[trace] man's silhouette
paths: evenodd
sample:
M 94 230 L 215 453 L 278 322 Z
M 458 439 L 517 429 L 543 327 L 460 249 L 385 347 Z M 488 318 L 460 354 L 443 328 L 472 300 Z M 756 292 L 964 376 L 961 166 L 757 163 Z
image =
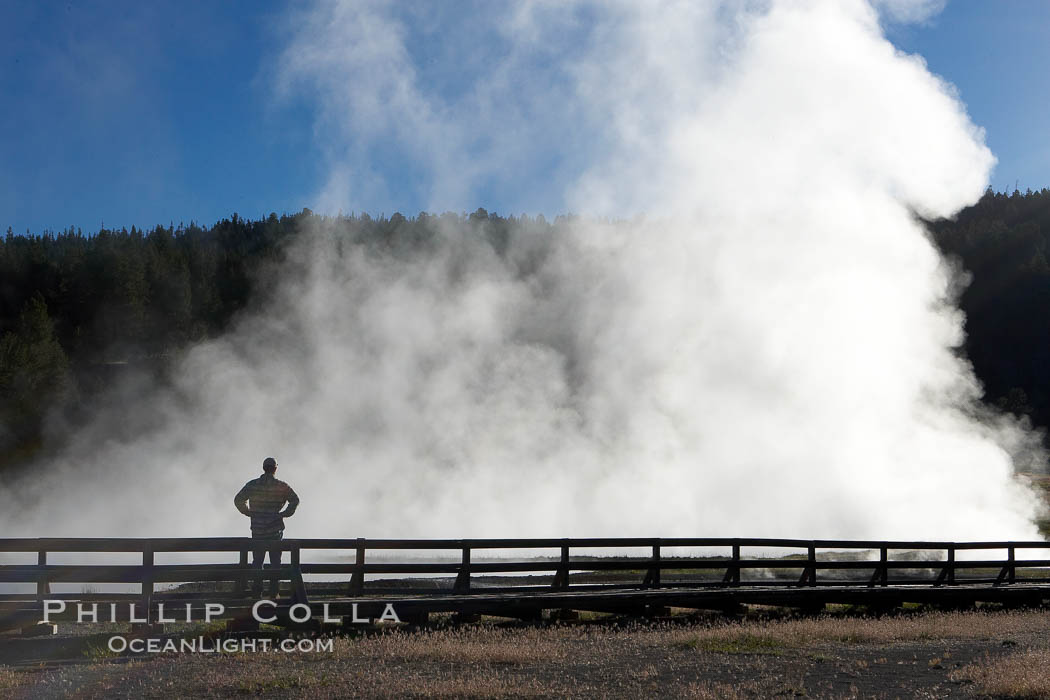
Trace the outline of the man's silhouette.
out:
M 299 503 L 299 498 L 288 484 L 275 478 L 277 463 L 273 457 L 267 457 L 262 464 L 264 472 L 260 477 L 247 482 L 235 497 L 234 502 L 239 512 L 251 517 L 251 526 L 253 541 L 253 568 L 262 569 L 265 555 L 268 551 L 271 566 L 279 566 L 281 559 L 280 542 L 283 538 L 284 518 L 293 515 Z M 270 578 L 270 595 L 275 598 L 278 594 L 279 578 Z M 261 594 L 262 582 L 261 577 L 252 581 L 252 592 L 256 595 Z

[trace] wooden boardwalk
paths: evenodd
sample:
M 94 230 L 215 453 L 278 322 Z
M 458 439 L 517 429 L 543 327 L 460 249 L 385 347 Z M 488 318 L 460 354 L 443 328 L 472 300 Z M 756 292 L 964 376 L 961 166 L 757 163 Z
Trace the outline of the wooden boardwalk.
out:
M 391 606 L 400 620 L 419 622 L 434 612 L 538 619 L 545 611 L 590 611 L 647 615 L 672 607 L 733 611 L 746 604 L 792 606 L 815 610 L 835 602 L 889 608 L 912 602 L 960 607 L 982 602 L 1037 606 L 1050 597 L 1050 548 L 1047 542 L 932 542 L 701 538 L 477 539 L 441 540 L 302 539 L 281 541 L 282 565 L 261 570 L 251 567 L 251 538 L 43 538 L 39 539 L 0 539 L 0 629 L 20 628 L 42 619 L 47 600 L 53 621 L 93 619 L 152 623 L 204 619 L 208 606 L 222 605 L 221 618 L 248 618 L 257 599 L 251 587 L 278 578 L 284 588 L 275 605 L 264 604 L 279 625 L 304 617 L 352 622 L 379 617 Z M 100 593 L 102 586 L 121 590 Z

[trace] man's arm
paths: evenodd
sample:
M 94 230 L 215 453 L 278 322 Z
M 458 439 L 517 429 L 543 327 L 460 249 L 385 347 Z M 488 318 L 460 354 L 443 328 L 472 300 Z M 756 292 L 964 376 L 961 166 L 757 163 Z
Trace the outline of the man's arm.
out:
M 290 486 L 288 486 L 288 491 L 286 495 L 287 505 L 285 509 L 277 515 L 281 517 L 289 517 L 293 515 L 298 506 L 300 501 L 298 496 Z
M 250 497 L 250 491 L 249 484 L 246 484 L 237 494 L 234 499 L 234 503 L 239 512 L 247 516 L 252 515 L 247 505 Z

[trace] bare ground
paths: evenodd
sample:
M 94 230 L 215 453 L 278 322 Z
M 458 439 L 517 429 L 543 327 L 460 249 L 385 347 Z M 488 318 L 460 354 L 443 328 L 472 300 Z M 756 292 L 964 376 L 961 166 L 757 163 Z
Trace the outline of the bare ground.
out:
M 332 651 L 211 654 L 163 654 L 131 659 L 111 656 L 100 642 L 110 633 L 82 639 L 73 663 L 32 664 L 17 654 L 19 644 L 57 645 L 61 638 L 0 640 L 0 696 L 16 698 L 77 697 L 435 697 L 695 697 L 702 698 L 835 697 L 1050 697 L 1050 616 L 1043 610 L 900 614 L 878 618 L 856 617 L 844 612 L 816 617 L 779 617 L 771 610 L 737 622 L 718 617 L 676 617 L 652 622 L 611 620 L 535 625 L 485 623 L 419 631 L 397 629 L 332 639 Z

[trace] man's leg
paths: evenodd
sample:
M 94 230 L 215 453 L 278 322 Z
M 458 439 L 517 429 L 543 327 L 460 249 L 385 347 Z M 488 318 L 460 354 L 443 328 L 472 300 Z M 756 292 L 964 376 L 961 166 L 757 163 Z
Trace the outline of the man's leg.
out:
M 279 567 L 281 563 L 282 553 L 279 542 L 282 538 L 282 534 L 278 534 L 275 538 L 276 542 L 271 544 L 269 548 L 269 561 L 271 566 L 275 567 Z M 279 586 L 280 580 L 276 573 L 270 580 L 270 594 L 272 598 L 277 598 L 279 593 Z
M 266 552 L 265 544 L 257 538 L 253 540 L 252 557 L 252 569 L 262 571 Z M 251 591 L 254 596 L 260 595 L 262 590 L 262 578 L 258 576 L 253 576 L 251 582 Z

